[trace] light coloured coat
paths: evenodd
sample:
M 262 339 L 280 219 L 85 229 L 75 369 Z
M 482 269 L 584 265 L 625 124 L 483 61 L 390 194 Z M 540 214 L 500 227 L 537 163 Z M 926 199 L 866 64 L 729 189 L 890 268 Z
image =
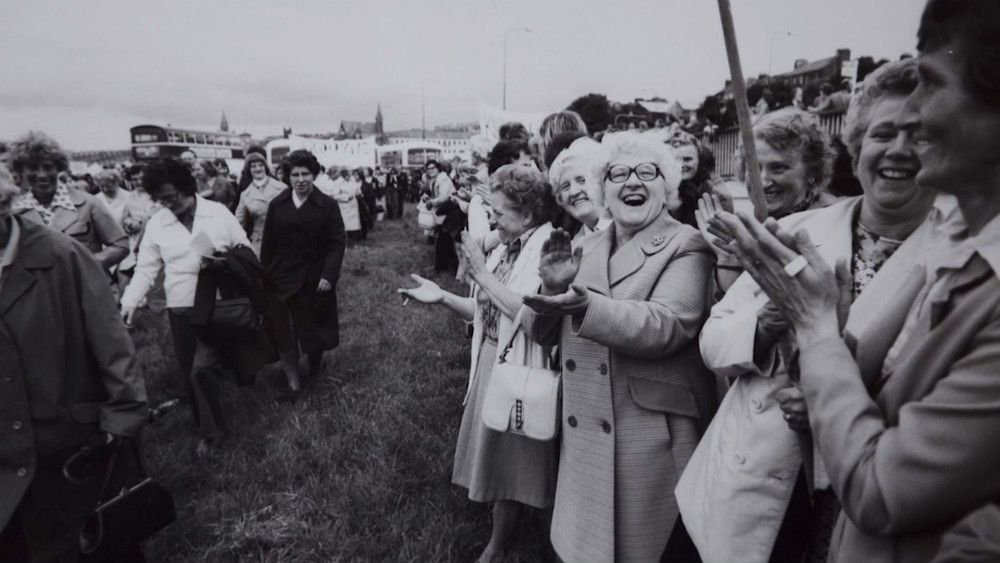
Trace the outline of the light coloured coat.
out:
M 562 441 L 551 537 L 554 548 L 564 561 L 597 563 L 659 561 L 677 518 L 677 506 L 672 491 L 714 407 L 714 376 L 703 366 L 696 340 L 707 313 L 705 298 L 714 257 L 697 230 L 674 221 L 665 213 L 613 253 L 616 225 L 579 240 L 583 255 L 576 281 L 589 288 L 590 305 L 583 318 L 543 316 L 527 311 L 523 323 L 534 339 L 543 344 L 561 344 L 563 375 Z
M 930 331 L 911 335 L 888 372 L 882 373 L 883 362 L 924 282 L 925 268 L 916 268 L 868 326 L 854 338 L 828 338 L 801 351 L 802 389 L 810 408 L 809 421 L 835 491 L 843 508 L 831 540 L 831 563 L 863 561 L 877 563 L 931 561 L 948 529 L 965 515 L 1000 496 L 1000 273 L 1000 219 L 994 219 L 989 243 L 977 245 L 980 250 L 962 270 L 950 292 L 932 305 Z
M 813 462 L 810 437 L 790 430 L 774 395 L 791 384 L 785 366 L 774 348 L 762 366 L 754 362 L 754 346 L 758 311 L 770 301 L 753 279 L 745 272 L 713 309 L 700 337 L 701 351 L 707 366 L 720 376 L 736 378 L 681 479 L 676 492 L 685 526 L 705 563 L 723 563 L 731 561 L 768 562 L 803 462 Z M 797 213 L 779 221 L 791 233 L 803 227 L 831 268 L 840 258 L 850 262 L 853 252 L 853 231 L 862 203 L 862 196 L 839 201 L 828 207 Z M 907 239 L 853 304 L 848 323 L 849 332 L 870 321 L 870 313 L 899 287 L 932 233 L 934 222 L 929 220 Z M 821 463 L 816 464 L 813 486 L 821 489 L 830 486 Z

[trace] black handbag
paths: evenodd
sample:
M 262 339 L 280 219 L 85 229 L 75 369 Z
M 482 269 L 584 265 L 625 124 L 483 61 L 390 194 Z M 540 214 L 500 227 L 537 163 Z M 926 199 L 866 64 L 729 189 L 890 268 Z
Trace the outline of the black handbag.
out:
M 260 329 L 262 320 L 248 296 L 234 298 L 217 300 L 214 304 L 210 320 L 204 329 L 203 336 L 207 341 L 224 344 L 241 341 L 248 338 L 253 338 Z
M 146 475 L 136 442 L 132 440 L 126 440 L 136 458 L 140 482 L 121 490 L 107 501 L 108 490 L 118 457 L 125 444 L 115 450 L 109 462 L 103 487 L 102 502 L 85 520 L 79 534 L 79 549 L 88 560 L 114 560 L 115 555 L 147 538 L 176 520 L 176 514 L 173 496 L 160 483 Z

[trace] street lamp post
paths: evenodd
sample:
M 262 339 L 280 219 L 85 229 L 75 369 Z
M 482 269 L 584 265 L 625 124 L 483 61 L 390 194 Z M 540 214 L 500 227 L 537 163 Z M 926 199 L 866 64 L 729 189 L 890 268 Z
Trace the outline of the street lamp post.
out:
M 426 84 L 439 82 L 441 81 L 437 79 L 428 80 L 424 79 L 422 83 L 421 104 L 421 126 L 422 140 L 426 140 Z
M 507 42 L 509 34 L 516 31 L 530 32 L 531 28 L 510 28 L 505 31 L 504 35 L 503 64 L 503 87 L 502 108 L 506 110 L 506 89 L 507 67 Z
M 776 37 L 782 34 L 790 38 L 793 34 L 790 32 L 784 31 L 782 32 L 776 32 L 772 33 L 770 41 L 769 55 L 768 72 L 768 76 L 772 75 L 773 58 L 774 42 Z

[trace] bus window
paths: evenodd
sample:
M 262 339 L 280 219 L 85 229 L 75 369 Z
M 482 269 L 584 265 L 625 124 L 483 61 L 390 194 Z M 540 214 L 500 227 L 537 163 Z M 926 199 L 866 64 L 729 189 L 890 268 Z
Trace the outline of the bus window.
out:
M 172 131 L 168 132 L 168 141 L 172 143 L 178 143 L 183 142 L 182 137 L 183 136 L 179 136 L 176 132 Z
M 155 158 L 159 156 L 160 152 L 160 147 L 156 146 L 145 146 L 141 147 L 134 147 L 135 155 L 136 159 L 142 159 Z

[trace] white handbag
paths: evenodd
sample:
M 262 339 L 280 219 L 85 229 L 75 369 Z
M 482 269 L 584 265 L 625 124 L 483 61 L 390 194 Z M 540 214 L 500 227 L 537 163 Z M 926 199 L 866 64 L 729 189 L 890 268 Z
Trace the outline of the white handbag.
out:
M 549 441 L 557 437 L 560 424 L 560 405 L 561 371 L 517 365 L 509 362 L 507 356 L 520 329 L 523 306 L 514 318 L 514 328 L 493 369 L 482 407 L 482 419 L 485 426 L 492 430 L 520 435 L 539 441 Z

